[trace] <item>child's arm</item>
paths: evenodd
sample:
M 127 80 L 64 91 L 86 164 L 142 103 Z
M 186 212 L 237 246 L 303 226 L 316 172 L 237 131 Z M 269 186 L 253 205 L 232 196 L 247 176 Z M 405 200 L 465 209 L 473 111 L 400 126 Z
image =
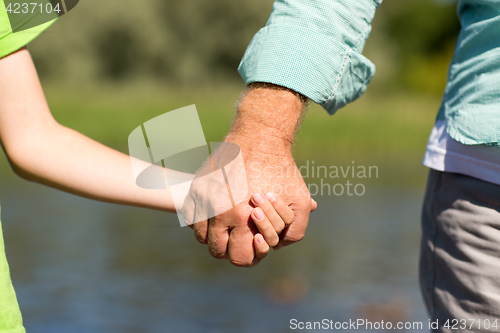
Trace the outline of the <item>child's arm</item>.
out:
M 14 170 L 22 178 L 40 183 L 88 198 L 109 202 L 175 212 L 173 201 L 168 190 L 151 190 L 140 188 L 135 184 L 129 156 L 116 151 L 56 122 L 50 112 L 35 68 L 28 50 L 24 48 L 0 60 L 0 140 Z

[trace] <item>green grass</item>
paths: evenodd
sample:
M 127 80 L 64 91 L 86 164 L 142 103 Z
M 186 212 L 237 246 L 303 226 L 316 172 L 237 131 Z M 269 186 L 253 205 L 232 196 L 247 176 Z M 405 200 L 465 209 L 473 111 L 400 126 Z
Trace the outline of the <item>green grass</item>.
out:
M 294 153 L 298 165 L 304 164 L 306 160 L 315 161 L 316 165 L 351 165 L 353 160 L 358 165 L 378 165 L 381 173 L 376 181 L 382 184 L 423 184 L 426 171 L 420 164 L 424 152 L 427 139 L 433 124 L 439 103 L 439 99 L 415 95 L 389 94 L 382 96 L 372 95 L 368 93 L 358 101 L 341 110 L 331 117 L 317 105 L 312 105 L 300 131 Z M 192 104 L 196 104 L 207 141 L 222 141 L 229 128 L 233 113 L 233 106 L 243 86 L 241 85 L 207 87 L 195 90 L 141 84 L 136 86 L 131 85 L 119 87 L 105 86 L 87 89 L 74 89 L 67 87 L 50 86 L 45 88 L 46 95 L 54 116 L 59 122 L 111 147 L 127 153 L 127 138 L 131 131 L 148 120 L 169 111 Z

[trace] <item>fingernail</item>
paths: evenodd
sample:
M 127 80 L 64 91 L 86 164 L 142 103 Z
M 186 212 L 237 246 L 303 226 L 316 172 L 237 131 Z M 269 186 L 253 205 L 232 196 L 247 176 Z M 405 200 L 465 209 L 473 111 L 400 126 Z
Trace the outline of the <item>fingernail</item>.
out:
M 270 192 L 266 193 L 266 196 L 269 201 L 272 202 L 275 200 L 276 196 L 273 192 Z
M 263 211 L 259 208 L 255 208 L 253 213 L 256 218 L 260 221 L 264 219 L 264 215 Z
M 261 234 L 257 234 L 256 237 L 257 242 L 260 244 L 262 244 L 264 241 L 263 235 Z
M 264 199 L 262 195 L 263 194 L 257 193 L 252 196 L 252 200 L 253 200 L 255 204 L 259 205 L 264 203 Z

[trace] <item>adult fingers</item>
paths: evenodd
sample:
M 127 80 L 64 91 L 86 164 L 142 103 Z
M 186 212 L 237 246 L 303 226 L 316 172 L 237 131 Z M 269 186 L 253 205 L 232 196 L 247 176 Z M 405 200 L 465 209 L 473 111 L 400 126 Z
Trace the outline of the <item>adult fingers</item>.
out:
M 254 235 L 249 227 L 243 226 L 234 227 L 230 232 L 228 246 L 228 256 L 231 263 L 236 266 L 241 267 L 251 267 L 256 265 L 259 261 L 254 261 L 255 257 L 254 246 Z
M 228 258 L 228 249 L 229 233 L 229 228 L 223 224 L 217 223 L 213 217 L 210 221 L 207 234 L 208 234 L 207 240 L 208 246 L 209 251 L 212 256 L 219 259 L 224 259 Z
M 192 228 L 195 236 L 198 241 L 203 244 L 207 244 L 208 232 L 208 228 L 209 222 L 210 221 L 206 220 L 204 221 L 198 222 L 194 224 L 188 224 L 190 228 Z
M 303 239 L 308 225 L 310 211 L 311 209 L 309 205 L 298 211 L 295 211 L 295 222 L 283 230 L 283 231 L 280 235 L 280 241 L 278 245 L 273 249 L 277 250 L 283 247 L 297 242 Z

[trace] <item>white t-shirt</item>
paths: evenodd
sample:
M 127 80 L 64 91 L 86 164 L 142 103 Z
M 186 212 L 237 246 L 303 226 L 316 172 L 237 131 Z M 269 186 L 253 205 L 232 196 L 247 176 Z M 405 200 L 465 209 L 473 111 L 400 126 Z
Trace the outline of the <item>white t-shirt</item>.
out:
M 452 139 L 448 134 L 446 130 L 446 120 L 438 120 L 433 128 L 429 138 L 425 155 L 422 164 L 436 170 L 463 174 L 496 184 L 500 186 L 500 147 L 495 147 L 480 145 L 464 145 Z

